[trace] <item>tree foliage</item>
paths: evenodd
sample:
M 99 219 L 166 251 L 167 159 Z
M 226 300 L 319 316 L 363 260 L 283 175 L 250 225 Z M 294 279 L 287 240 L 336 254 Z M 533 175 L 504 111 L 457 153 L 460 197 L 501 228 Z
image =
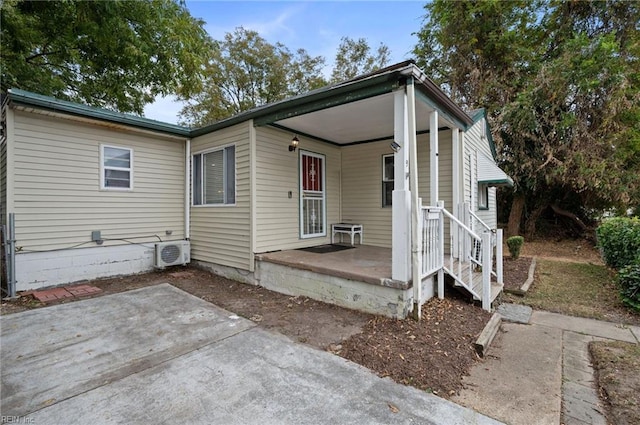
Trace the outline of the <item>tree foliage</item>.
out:
M 632 207 L 640 203 L 640 179 L 636 176 L 640 165 L 640 32 L 640 3 L 613 0 L 596 2 L 530 1 L 505 1 L 449 2 L 437 0 L 426 6 L 427 13 L 415 52 L 423 66 L 460 102 L 470 108 L 481 106 L 488 108 L 490 121 L 495 130 L 503 168 L 514 178 L 516 185 L 511 211 L 509 234 L 518 234 L 523 220 L 527 234 L 534 233 L 537 219 L 547 207 L 575 219 L 589 211 Z
M 293 53 L 281 43 L 271 44 L 254 31 L 240 27 L 225 35 L 224 40 L 214 42 L 214 48 L 203 73 L 202 90 L 198 93 L 180 96 L 187 104 L 180 113 L 182 123 L 200 126 L 221 120 L 256 107 L 281 100 L 319 88 L 328 84 L 323 75 L 325 64 L 325 58 L 321 56 L 310 56 L 306 50 L 299 49 Z M 375 56 L 371 54 L 371 49 L 365 39 L 354 40 L 343 38 L 337 53 L 335 67 L 331 76 L 339 81 L 377 69 L 388 62 L 389 48 L 381 44 Z
M 124 1 L 36 1 L 4 0 L 1 11 L 1 69 L 2 89 L 19 88 L 87 104 L 127 112 L 142 113 L 144 105 L 153 101 L 156 95 L 166 95 L 178 91 L 189 92 L 197 89 L 199 71 L 209 47 L 209 40 L 202 21 L 193 18 L 183 4 L 170 0 Z
M 203 74 L 201 91 L 192 96 L 186 95 L 181 96 L 189 102 L 181 112 L 181 117 L 186 123 L 202 125 L 232 116 L 255 107 L 281 100 L 285 98 L 317 88 L 325 84 L 321 72 L 325 60 L 321 57 L 312 57 L 302 48 L 293 53 L 285 46 L 280 43 L 270 44 L 256 32 L 239 27 L 232 33 L 226 33 L 224 40 L 215 42 Z
M 343 37 L 337 51 L 335 59 L 335 64 L 331 76 L 331 82 L 339 82 L 351 79 L 357 76 L 375 71 L 383 67 L 389 62 L 390 52 L 389 47 L 381 43 L 374 53 L 365 38 L 360 38 L 356 40 L 347 37 Z

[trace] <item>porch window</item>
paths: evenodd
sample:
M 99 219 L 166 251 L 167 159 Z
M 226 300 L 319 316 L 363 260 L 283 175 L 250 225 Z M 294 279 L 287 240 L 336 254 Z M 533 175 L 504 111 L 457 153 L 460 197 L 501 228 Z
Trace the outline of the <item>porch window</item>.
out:
M 388 155 L 383 155 L 382 170 L 382 207 L 392 206 L 392 194 L 394 187 L 394 157 L 393 153 Z
M 488 210 L 489 208 L 489 202 L 488 185 L 486 184 L 479 183 L 478 186 L 478 209 L 481 210 Z
M 101 145 L 100 147 L 101 163 L 100 183 L 101 189 L 110 190 L 129 190 L 133 189 L 133 150 L 129 148 Z
M 236 201 L 235 196 L 236 192 L 235 165 L 235 146 L 231 145 L 218 150 L 199 153 L 193 155 L 192 176 L 193 198 L 193 205 L 233 205 Z

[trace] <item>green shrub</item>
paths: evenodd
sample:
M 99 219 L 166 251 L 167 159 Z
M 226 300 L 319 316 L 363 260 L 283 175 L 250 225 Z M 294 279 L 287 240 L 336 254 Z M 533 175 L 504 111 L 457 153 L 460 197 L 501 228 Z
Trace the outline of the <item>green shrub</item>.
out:
M 507 244 L 510 254 L 513 259 L 517 259 L 520 255 L 521 249 L 524 243 L 524 238 L 521 236 L 512 236 L 507 239 Z
M 616 269 L 620 269 L 633 263 L 636 258 L 640 257 L 640 219 L 636 218 L 618 217 L 604 221 L 596 230 L 598 244 L 601 249 L 604 260 L 607 265 Z
M 638 311 L 640 311 L 640 259 L 637 259 L 636 262 L 621 269 L 618 275 L 618 281 L 620 285 L 620 292 L 624 303 L 629 306 Z

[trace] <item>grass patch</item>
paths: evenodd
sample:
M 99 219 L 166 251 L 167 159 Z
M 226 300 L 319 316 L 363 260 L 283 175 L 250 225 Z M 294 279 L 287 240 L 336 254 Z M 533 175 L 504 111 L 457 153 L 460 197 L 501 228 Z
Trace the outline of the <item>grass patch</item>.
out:
M 636 324 L 640 322 L 640 315 L 635 314 L 622 303 L 613 272 L 604 266 L 587 263 L 578 263 L 548 260 L 537 260 L 536 276 L 533 286 L 524 297 L 506 295 L 508 302 L 512 302 L 529 305 L 533 308 L 576 316 L 619 322 Z
M 616 341 L 598 341 L 589 343 L 589 350 L 592 357 L 599 390 L 602 397 L 608 405 L 608 416 L 609 422 L 618 425 L 640 424 L 640 374 L 640 345 Z

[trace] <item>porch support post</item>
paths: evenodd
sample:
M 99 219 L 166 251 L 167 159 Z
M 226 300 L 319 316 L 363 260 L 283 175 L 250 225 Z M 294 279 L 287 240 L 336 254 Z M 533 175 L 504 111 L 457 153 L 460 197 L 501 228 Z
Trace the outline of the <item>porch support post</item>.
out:
M 403 87 L 394 92 L 394 140 L 399 146 L 394 155 L 394 189 L 392 193 L 392 279 L 405 282 L 409 281 L 411 277 L 410 258 L 410 249 L 411 237 L 410 219 L 411 203 L 409 181 L 409 149 L 407 143 L 408 137 L 407 90 Z
M 408 121 L 408 142 L 410 154 L 411 206 L 411 256 L 414 298 L 415 317 L 419 320 L 421 319 L 421 306 L 424 299 L 422 292 L 422 262 L 423 258 L 422 245 L 422 229 L 423 223 L 421 201 L 419 197 L 418 178 L 417 137 L 416 133 L 415 90 L 412 78 L 407 85 Z M 429 298 L 433 296 L 433 293 L 425 295 Z
M 482 285 L 483 289 L 482 296 L 482 308 L 487 311 L 491 311 L 491 301 L 492 297 L 491 290 L 491 283 L 492 255 L 491 236 L 491 232 L 483 232 L 481 236 L 482 240 Z
M 503 229 L 496 229 L 496 266 L 497 282 L 499 285 L 503 285 Z
M 430 188 L 430 206 L 435 206 L 439 198 L 438 190 L 439 186 L 438 173 L 439 175 L 438 164 L 438 110 L 433 110 L 430 114 L 430 122 L 429 126 L 430 132 Z
M 460 201 L 460 170 L 461 166 L 460 162 L 461 156 L 459 131 L 456 127 L 451 130 L 452 134 L 452 205 L 451 207 L 454 214 L 460 219 L 458 214 Z M 454 258 L 459 258 L 458 248 L 459 234 L 459 227 L 452 225 L 450 229 L 452 233 L 452 245 L 450 248 Z

